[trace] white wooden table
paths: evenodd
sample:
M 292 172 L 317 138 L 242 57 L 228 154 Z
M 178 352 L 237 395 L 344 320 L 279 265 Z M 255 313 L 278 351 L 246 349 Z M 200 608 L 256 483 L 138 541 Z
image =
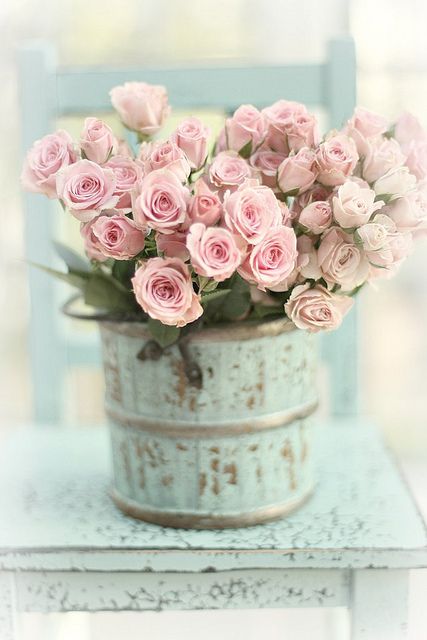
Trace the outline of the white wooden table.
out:
M 283 521 L 244 529 L 217 531 L 176 530 L 149 525 L 123 516 L 108 498 L 109 457 L 107 432 L 103 429 L 80 430 L 23 429 L 5 444 L 0 463 L 0 640 L 13 639 L 17 612 L 26 611 L 97 611 L 336 606 L 348 606 L 351 611 L 352 639 L 391 640 L 405 637 L 408 577 L 410 568 L 427 567 L 427 540 L 425 527 L 402 480 L 375 430 L 364 425 L 337 425 L 319 428 L 318 486 L 315 494 L 306 505 Z

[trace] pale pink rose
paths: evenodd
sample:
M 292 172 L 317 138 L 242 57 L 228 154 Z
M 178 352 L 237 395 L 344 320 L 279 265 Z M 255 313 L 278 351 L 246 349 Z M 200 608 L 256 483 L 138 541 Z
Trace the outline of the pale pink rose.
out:
M 84 249 L 86 254 L 89 259 L 101 262 L 107 261 L 108 257 L 101 252 L 98 241 L 97 237 L 93 234 L 92 229 L 92 225 L 96 218 L 89 222 L 85 223 L 81 223 L 80 228 L 80 233 L 83 239 L 84 243 Z
M 174 257 L 179 258 L 185 262 L 190 256 L 186 244 L 187 232 L 178 230 L 169 234 L 165 234 L 157 232 L 156 235 L 156 243 L 158 251 L 162 252 L 167 257 Z
M 136 131 L 145 136 L 151 136 L 158 132 L 171 111 L 170 110 L 166 89 L 162 86 L 152 85 L 141 82 L 127 82 L 123 85 L 115 87 L 110 91 L 111 102 L 113 106 L 117 111 L 123 123 L 129 128 Z
M 382 213 L 375 216 L 372 221 L 359 227 L 357 230 L 357 237 L 360 241 L 365 252 L 370 262 L 373 253 L 385 248 L 387 245 L 389 240 L 390 234 L 396 232 L 396 225 L 390 217 Z
M 214 149 L 214 153 L 217 154 L 223 151 L 227 151 L 227 144 L 225 127 L 223 127 L 219 133 L 215 142 Z
M 188 215 L 189 223 L 201 222 L 207 226 L 211 226 L 217 223 L 221 218 L 223 214 L 223 206 L 217 195 L 212 191 L 209 188 L 202 178 L 201 178 L 194 183 L 194 194 L 191 199 L 188 211 Z
M 229 229 L 238 234 L 249 244 L 257 244 L 264 238 L 271 229 L 282 225 L 283 221 L 283 213 L 273 191 L 268 187 L 254 183 L 249 182 L 247 186 L 243 185 L 234 192 L 226 197 L 224 201 L 224 220 Z
M 217 188 L 223 191 L 228 190 L 234 190 L 253 175 L 253 171 L 247 162 L 234 151 L 224 151 L 219 153 L 213 160 L 209 168 L 209 178 L 212 184 Z
M 315 183 L 311 188 L 295 197 L 293 199 L 291 206 L 291 215 L 293 219 L 298 216 L 304 208 L 313 202 L 318 201 L 329 201 L 331 194 L 331 190 L 327 188 L 322 185 Z
M 89 237 L 89 232 L 92 245 L 92 249 L 94 249 L 104 256 L 120 260 L 129 260 L 133 258 L 143 250 L 145 243 L 145 235 L 135 226 L 134 222 L 124 215 L 118 214 L 113 215 L 101 215 L 85 225 L 89 227 L 88 231 L 83 232 L 84 236 Z
M 104 166 L 112 170 L 116 179 L 116 186 L 114 191 L 114 195 L 120 197 L 115 207 L 121 209 L 125 212 L 130 212 L 132 207 L 131 198 L 132 192 L 137 189 L 140 182 L 143 176 L 143 168 L 140 162 L 130 157 L 115 155 Z
M 144 169 L 146 174 L 154 170 L 165 168 L 174 173 L 182 183 L 186 183 L 191 172 L 191 167 L 187 157 L 183 151 L 175 143 L 170 141 L 164 142 L 153 142 L 149 147 L 145 145 L 145 150 Z M 149 148 L 149 154 L 147 152 Z
M 199 298 L 194 291 L 189 269 L 185 263 L 178 258 L 167 258 L 155 257 L 141 264 L 132 280 L 133 289 L 138 303 L 151 318 L 156 319 L 166 325 L 182 327 L 195 320 L 202 315 L 203 311 Z
M 210 135 L 210 129 L 203 124 L 197 117 L 189 117 L 181 122 L 170 138 L 186 155 L 192 169 L 197 170 L 201 168 L 204 164 L 208 153 L 208 139 Z
M 405 163 L 405 157 L 399 144 L 395 139 L 390 139 L 378 137 L 371 140 L 367 143 L 365 156 L 363 161 L 362 170 L 362 177 L 369 183 L 373 183 L 388 172 L 401 166 Z
M 78 157 L 73 147 L 73 142 L 71 136 L 65 131 L 59 129 L 56 133 L 47 135 L 41 139 L 36 141 L 27 153 L 21 176 L 21 181 L 23 186 L 26 190 L 47 195 L 50 198 L 58 198 L 56 190 L 56 175 L 60 169 L 76 162 Z
M 101 120 L 93 117 L 85 118 L 84 127 L 80 136 L 80 146 L 83 157 L 99 164 L 105 163 L 111 155 L 116 152 L 117 142 L 115 137 L 110 127 Z
M 277 189 L 277 172 L 279 167 L 286 157 L 285 154 L 276 152 L 266 148 L 261 148 L 253 154 L 249 159 L 251 166 L 260 171 L 262 183 L 270 188 Z
M 262 110 L 268 125 L 267 143 L 272 149 L 281 153 L 287 153 L 291 150 L 297 151 L 303 147 L 311 147 L 316 145 L 318 141 L 317 122 L 315 117 L 309 113 L 304 105 L 299 103 L 284 100 L 281 100 Z
M 317 176 L 316 155 L 312 149 L 306 148 L 301 148 L 295 155 L 291 155 L 282 162 L 278 169 L 277 178 L 277 182 L 280 189 L 283 193 L 295 195 L 302 193 L 310 188 L 313 184 Z
M 426 133 L 418 119 L 409 112 L 403 112 L 398 119 L 395 124 L 394 136 L 401 145 L 404 145 L 416 140 L 422 140 L 426 138 Z
M 343 291 L 350 291 L 365 282 L 368 276 L 369 268 L 369 263 L 362 249 L 354 243 L 353 238 L 338 227 L 332 227 L 326 231 L 321 240 L 318 250 L 318 262 L 324 278 L 327 283 L 332 286 L 337 284 L 341 287 Z
M 333 330 L 339 327 L 345 315 L 353 305 L 353 299 L 348 296 L 334 294 L 321 285 L 316 285 L 311 289 L 309 284 L 295 286 L 289 299 L 284 306 L 286 314 L 299 329 L 306 330 L 310 332 L 315 333 L 323 330 L 328 331 Z
M 333 198 L 333 212 L 335 220 L 341 227 L 349 229 L 354 228 L 367 223 L 375 211 L 379 209 L 385 204 L 382 200 L 375 202 L 376 194 L 372 189 L 359 186 L 356 182 L 351 181 L 347 181 L 339 187 L 336 194 Z
M 134 154 L 130 146 L 126 140 L 120 138 L 118 139 L 117 140 L 117 145 L 115 150 L 114 155 L 122 156 L 132 158 L 134 158 Z
M 389 172 L 380 178 L 374 183 L 373 188 L 378 197 L 388 196 L 388 201 L 404 196 L 415 189 L 416 185 L 416 177 L 410 173 L 408 167 L 400 167 Z
M 257 284 L 261 290 L 272 289 L 285 291 L 288 287 L 287 280 L 294 270 L 296 263 L 297 255 L 296 236 L 294 230 L 288 227 L 278 227 L 270 230 L 258 244 L 253 246 L 250 252 L 243 263 L 238 270 L 240 274 L 244 279 L 253 284 Z
M 376 113 L 362 107 L 356 107 L 352 117 L 348 122 L 343 132 L 354 140 L 356 144 L 357 150 L 360 155 L 365 155 L 367 147 L 368 139 L 385 133 L 389 127 L 387 119 Z
M 319 174 L 318 173 L 317 180 L 324 185 L 329 186 L 341 185 L 352 173 L 358 161 L 358 155 L 355 143 L 352 139 L 343 134 L 338 134 L 332 136 L 319 145 L 317 152 L 317 162 Z
M 395 275 L 402 264 L 412 250 L 413 246 L 413 241 L 412 234 L 408 232 L 394 232 L 389 235 L 386 243 L 381 249 L 367 253 L 371 267 L 370 270 L 369 279 L 389 278 Z
M 226 133 L 228 148 L 239 152 L 247 145 L 251 144 L 250 151 L 253 152 L 262 142 L 266 133 L 266 124 L 265 119 L 262 113 L 252 105 L 241 105 L 234 113 L 232 117 L 226 119 Z
M 396 226 L 399 231 L 406 231 L 417 232 L 427 229 L 427 194 L 421 190 L 416 190 L 401 198 L 396 199 L 388 206 L 384 208 L 384 212 L 393 220 Z
M 97 216 L 104 209 L 110 209 L 114 207 L 120 198 L 114 194 L 116 186 L 116 178 L 113 171 L 88 160 L 81 160 L 58 171 L 56 178 L 56 186 L 57 196 L 77 219 L 83 222 L 87 222 Z
M 298 222 L 311 233 L 320 234 L 330 226 L 332 221 L 332 211 L 330 203 L 327 201 L 318 200 L 320 201 L 313 201 L 304 208 L 299 215 Z
M 190 228 L 187 237 L 187 247 L 189 251 L 192 265 L 194 269 L 199 275 L 211 278 L 219 282 L 231 277 L 242 261 L 242 254 L 236 243 L 232 233 L 228 229 L 217 227 L 207 227 L 201 223 L 193 223 Z
M 416 176 L 420 181 L 427 177 L 427 139 L 422 140 L 415 140 L 403 146 L 406 157 L 405 163 L 411 173 Z
M 134 200 L 133 215 L 137 226 L 142 229 L 150 228 L 168 234 L 178 229 L 186 219 L 186 211 L 190 198 L 190 193 L 187 187 L 183 186 L 175 174 L 166 169 L 154 170 L 143 178 L 140 184 L 139 194 Z
M 318 264 L 318 260 L 317 251 L 315 247 L 315 240 L 306 235 L 302 235 L 297 238 L 297 249 L 298 253 L 297 264 L 297 268 L 300 274 L 305 278 L 316 280 L 320 279 L 322 277 L 322 273 Z
M 284 203 L 278 200 L 278 204 L 280 209 L 282 221 L 282 225 L 291 227 L 292 226 L 292 222 L 293 220 L 291 212 L 288 206 Z

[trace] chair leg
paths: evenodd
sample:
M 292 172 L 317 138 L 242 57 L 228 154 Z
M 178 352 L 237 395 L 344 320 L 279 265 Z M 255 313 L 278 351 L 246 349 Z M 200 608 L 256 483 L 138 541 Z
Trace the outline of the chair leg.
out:
M 352 570 L 352 585 L 350 605 L 351 625 L 351 640 L 405 640 L 407 630 L 408 596 L 409 570 L 393 570 L 371 569 L 369 570 Z
M 14 584 L 13 575 L 10 573 L 0 572 L 0 636 L 1 640 L 16 640 L 17 636 L 15 621 Z

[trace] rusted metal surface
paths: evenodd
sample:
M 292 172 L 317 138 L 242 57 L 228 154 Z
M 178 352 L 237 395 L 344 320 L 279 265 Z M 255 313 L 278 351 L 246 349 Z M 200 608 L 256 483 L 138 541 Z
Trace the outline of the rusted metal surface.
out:
M 124 512 L 142 519 L 167 525 L 199 528 L 239 526 L 254 524 L 282 516 L 303 502 L 313 489 L 311 466 L 311 415 L 316 407 L 316 345 L 314 337 L 289 327 L 287 321 L 275 321 L 242 328 L 202 330 L 188 342 L 184 351 L 175 346 L 166 349 L 159 358 L 140 357 L 149 339 L 143 327 L 129 323 L 101 323 L 106 385 L 106 408 L 111 430 L 114 473 L 113 499 Z M 188 374 L 188 361 L 200 369 L 200 385 L 191 384 Z

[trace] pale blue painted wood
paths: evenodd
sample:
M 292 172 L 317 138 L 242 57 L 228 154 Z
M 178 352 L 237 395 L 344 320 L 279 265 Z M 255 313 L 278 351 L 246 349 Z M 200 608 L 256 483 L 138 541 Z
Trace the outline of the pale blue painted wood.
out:
M 355 68 L 354 45 L 351 39 L 345 38 L 330 42 L 325 62 L 317 65 L 265 66 L 245 66 L 233 68 L 112 69 L 82 67 L 77 69 L 56 68 L 54 58 L 54 53 L 47 43 L 30 43 L 21 49 L 19 56 L 24 150 L 36 139 L 52 130 L 54 117 L 66 114 L 95 112 L 110 109 L 108 93 L 111 87 L 126 80 L 143 79 L 149 82 L 164 83 L 168 88 L 172 105 L 183 108 L 216 106 L 230 111 L 243 102 L 251 102 L 261 107 L 281 97 L 302 101 L 312 106 L 317 105 L 328 109 L 331 125 L 338 126 L 351 114 L 355 100 Z M 99 356 L 96 348 L 88 346 L 84 348 L 74 347 L 72 339 L 65 343 L 55 328 L 55 316 L 58 312 L 53 296 L 54 284 L 48 277 L 32 270 L 30 283 L 31 295 L 32 330 L 30 335 L 32 368 L 35 392 L 35 417 L 41 423 L 58 422 L 65 363 L 78 363 L 83 355 L 83 363 L 96 362 Z M 357 411 L 357 387 L 356 314 L 346 320 L 341 331 L 325 339 L 325 352 L 331 364 L 333 383 L 332 408 L 335 414 L 351 415 Z M 52 252 L 48 246 L 53 232 L 49 201 L 41 197 L 25 195 L 26 256 L 38 262 L 52 262 Z M 347 354 L 352 366 L 342 358 L 343 353 Z

